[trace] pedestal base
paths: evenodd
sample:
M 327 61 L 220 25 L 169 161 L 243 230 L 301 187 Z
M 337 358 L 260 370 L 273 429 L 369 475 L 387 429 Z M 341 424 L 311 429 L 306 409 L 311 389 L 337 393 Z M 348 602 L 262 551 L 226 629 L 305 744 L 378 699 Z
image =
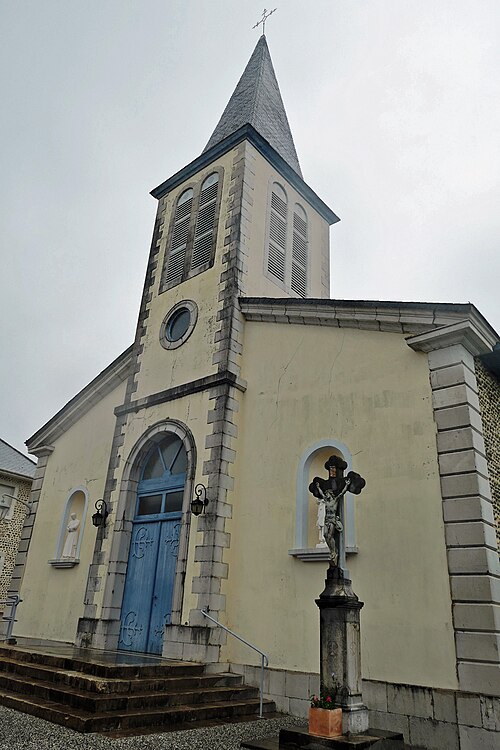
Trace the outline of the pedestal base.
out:
M 368 710 L 362 701 L 361 686 L 360 627 L 360 611 L 363 605 L 353 591 L 350 579 L 341 568 L 330 565 L 325 584 L 325 589 L 315 601 L 320 610 L 320 683 L 321 691 L 334 696 L 334 703 L 343 709 L 343 735 L 359 734 L 368 730 Z
M 404 750 L 404 744 L 403 735 L 391 732 L 376 730 L 371 730 L 362 734 L 347 736 L 340 736 L 333 738 L 323 738 L 310 735 L 306 729 L 296 728 L 292 729 L 282 729 L 278 738 L 242 741 L 240 747 L 246 750 L 382 750 Z
M 368 731 L 369 724 L 368 709 L 363 704 L 358 707 L 351 706 L 347 709 L 343 709 L 343 735 L 349 735 L 353 734 L 356 735 Z

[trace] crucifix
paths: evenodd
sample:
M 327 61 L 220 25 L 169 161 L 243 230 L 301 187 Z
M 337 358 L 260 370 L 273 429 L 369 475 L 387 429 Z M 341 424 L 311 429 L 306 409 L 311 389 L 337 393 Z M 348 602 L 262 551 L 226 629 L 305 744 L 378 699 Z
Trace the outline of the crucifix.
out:
M 313 494 L 319 506 L 317 527 L 320 533 L 320 542 L 326 543 L 330 551 L 330 565 L 334 567 L 339 566 L 343 568 L 345 564 L 345 552 L 343 518 L 343 499 L 347 491 L 358 495 L 367 483 L 357 472 L 350 471 L 344 478 L 344 472 L 348 464 L 340 457 L 332 455 L 325 464 L 325 468 L 328 472 L 328 479 L 315 477 L 309 487 L 309 491 Z
M 361 687 L 360 612 L 363 604 L 354 593 L 345 565 L 345 552 L 343 514 L 344 495 L 348 492 L 358 495 L 367 483 L 357 472 L 350 471 L 344 478 L 344 472 L 349 466 L 340 456 L 332 455 L 324 465 L 329 474 L 327 478 L 315 477 L 308 488 L 324 512 L 318 519 L 320 534 L 329 549 L 330 562 L 324 590 L 316 601 L 320 614 L 320 676 L 321 690 L 334 697 L 334 704 L 343 710 L 343 733 L 349 735 L 364 732 L 368 729 L 368 711 L 363 703 Z
M 266 8 L 264 8 L 261 20 L 255 24 L 252 28 L 256 28 L 260 25 L 262 24 L 262 35 L 265 35 L 265 25 L 267 18 L 277 10 L 277 8 L 274 9 L 268 12 Z

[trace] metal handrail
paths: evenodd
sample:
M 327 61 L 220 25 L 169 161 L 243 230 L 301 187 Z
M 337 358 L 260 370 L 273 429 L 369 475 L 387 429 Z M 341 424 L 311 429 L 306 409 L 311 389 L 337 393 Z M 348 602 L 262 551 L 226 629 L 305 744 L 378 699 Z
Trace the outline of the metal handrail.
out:
M 264 675 L 264 668 L 268 666 L 269 660 L 267 655 L 255 646 L 222 624 L 210 615 L 208 614 L 208 610 L 200 609 L 201 613 L 206 617 L 224 630 L 261 655 L 261 664 L 260 685 L 259 689 L 260 697 L 260 706 L 259 717 L 263 719 L 263 697 Z
M 12 640 L 12 633 L 14 625 L 16 621 L 16 616 L 17 606 L 23 601 L 18 594 L 9 596 L 4 600 L 0 600 L 0 605 L 7 605 L 11 607 L 10 616 L 2 615 L 2 619 L 8 623 L 7 628 L 6 636 L 5 640 L 8 642 Z

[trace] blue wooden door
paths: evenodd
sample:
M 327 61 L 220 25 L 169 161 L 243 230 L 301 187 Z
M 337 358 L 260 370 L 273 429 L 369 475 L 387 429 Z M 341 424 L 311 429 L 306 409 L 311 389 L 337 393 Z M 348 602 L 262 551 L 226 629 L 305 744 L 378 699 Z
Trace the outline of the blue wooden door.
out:
M 170 434 L 163 442 L 155 446 L 147 457 L 138 489 L 122 608 L 119 648 L 134 651 L 160 654 L 162 650 L 164 629 L 170 622 L 181 523 L 183 492 L 186 474 L 186 459 L 185 450 L 180 440 Z

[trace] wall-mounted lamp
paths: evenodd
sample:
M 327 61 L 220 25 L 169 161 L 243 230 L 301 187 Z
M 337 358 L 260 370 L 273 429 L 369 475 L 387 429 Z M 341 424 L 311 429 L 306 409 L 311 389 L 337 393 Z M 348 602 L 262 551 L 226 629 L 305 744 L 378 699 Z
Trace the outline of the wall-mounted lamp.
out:
M 104 526 L 109 513 L 107 509 L 107 504 L 103 499 L 96 501 L 95 505 L 96 511 L 92 516 L 92 522 L 94 526 L 98 528 Z
M 16 497 L 6 493 L 4 493 L 0 498 L 0 521 L 5 520 L 8 514 L 11 507 L 11 500 L 21 503 L 27 510 L 27 516 L 32 512 L 32 502 L 26 502 Z M 7 500 L 9 497 L 10 501 Z
M 203 512 L 208 504 L 208 500 L 206 494 L 206 487 L 201 483 L 196 485 L 195 490 L 195 497 L 192 499 L 190 507 L 193 515 L 198 516 Z

